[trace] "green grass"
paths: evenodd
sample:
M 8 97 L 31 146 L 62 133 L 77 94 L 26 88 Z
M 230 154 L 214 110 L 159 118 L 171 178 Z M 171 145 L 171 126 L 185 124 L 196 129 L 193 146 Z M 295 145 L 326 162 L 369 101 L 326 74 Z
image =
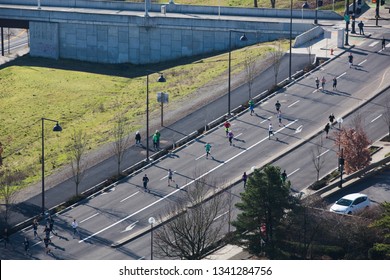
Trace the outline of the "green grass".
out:
M 159 91 L 167 91 L 170 95 L 170 104 L 183 99 L 204 85 L 216 79 L 227 79 L 228 54 L 221 54 L 210 57 L 177 61 L 169 64 L 151 65 L 146 68 L 132 65 L 106 65 L 64 60 L 57 61 L 24 56 L 0 70 L 0 140 L 4 148 L 4 163 L 29 175 L 22 183 L 22 187 L 40 180 L 41 134 L 41 117 L 58 120 L 63 129 L 60 133 L 51 131 L 55 122 L 45 121 L 45 153 L 46 175 L 50 174 L 55 169 L 67 163 L 72 131 L 82 129 L 88 134 L 88 150 L 93 150 L 113 140 L 111 132 L 115 121 L 115 115 L 125 112 L 129 132 L 135 131 L 144 126 L 146 103 L 146 69 L 153 69 L 162 71 L 167 79 L 167 83 L 157 83 L 158 74 L 149 75 L 150 109 L 152 115 L 159 110 L 155 94 Z M 264 43 L 232 52 L 232 74 L 242 71 L 245 52 L 260 59 L 272 49 L 272 45 Z M 283 41 L 282 48 L 287 49 L 288 41 Z

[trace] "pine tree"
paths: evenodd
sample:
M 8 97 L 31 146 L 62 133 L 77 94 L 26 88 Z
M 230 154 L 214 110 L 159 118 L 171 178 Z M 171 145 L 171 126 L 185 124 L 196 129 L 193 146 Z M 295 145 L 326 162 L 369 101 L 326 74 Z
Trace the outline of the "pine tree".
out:
M 265 245 L 264 249 L 270 258 L 274 255 L 275 249 L 276 232 L 278 227 L 286 215 L 286 210 L 291 209 L 293 201 L 290 196 L 289 183 L 282 183 L 280 168 L 268 165 L 261 170 L 255 170 L 253 174 L 249 177 L 246 189 L 241 195 L 241 202 L 237 203 L 236 207 L 242 212 L 237 216 L 237 220 L 232 223 L 236 228 L 239 239 L 244 239 L 248 241 L 248 248 L 252 253 L 259 254 L 262 250 L 262 244 Z

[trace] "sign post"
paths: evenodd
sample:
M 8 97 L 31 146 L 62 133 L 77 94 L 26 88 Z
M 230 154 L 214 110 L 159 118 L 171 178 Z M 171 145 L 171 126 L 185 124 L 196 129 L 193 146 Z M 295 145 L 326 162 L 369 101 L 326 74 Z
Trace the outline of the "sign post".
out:
M 157 95 L 157 102 L 160 102 L 161 104 L 161 126 L 163 126 L 163 105 L 164 103 L 168 103 L 169 99 L 169 94 L 167 93 L 162 92 L 158 92 Z

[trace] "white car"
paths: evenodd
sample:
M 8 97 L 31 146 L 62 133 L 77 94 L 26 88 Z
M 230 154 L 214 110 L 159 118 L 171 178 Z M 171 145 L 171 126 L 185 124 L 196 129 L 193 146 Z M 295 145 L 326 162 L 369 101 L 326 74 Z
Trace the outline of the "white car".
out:
M 354 194 L 350 194 L 343 197 L 337 201 L 331 206 L 330 211 L 333 212 L 343 214 L 353 214 L 361 211 L 369 207 L 370 205 L 370 201 L 367 195 L 359 193 L 352 193 Z

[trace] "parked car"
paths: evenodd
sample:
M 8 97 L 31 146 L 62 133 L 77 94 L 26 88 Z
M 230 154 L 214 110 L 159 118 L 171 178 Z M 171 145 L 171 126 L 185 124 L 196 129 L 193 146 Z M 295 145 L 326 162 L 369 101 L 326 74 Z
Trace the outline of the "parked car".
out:
M 333 212 L 343 214 L 354 214 L 363 210 L 369 207 L 371 203 L 367 195 L 359 193 L 352 193 L 354 194 L 350 194 L 343 197 L 337 201 L 331 206 L 330 211 Z

